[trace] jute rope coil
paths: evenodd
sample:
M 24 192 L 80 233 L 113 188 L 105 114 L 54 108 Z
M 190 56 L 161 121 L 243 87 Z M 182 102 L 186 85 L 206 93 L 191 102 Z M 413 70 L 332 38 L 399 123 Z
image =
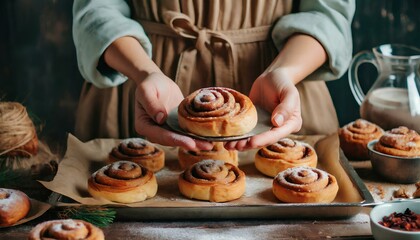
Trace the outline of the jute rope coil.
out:
M 23 146 L 33 139 L 36 133 L 34 125 L 32 121 L 28 115 L 26 108 L 19 103 L 15 102 L 0 102 L 0 156 L 1 156 L 11 151 Z

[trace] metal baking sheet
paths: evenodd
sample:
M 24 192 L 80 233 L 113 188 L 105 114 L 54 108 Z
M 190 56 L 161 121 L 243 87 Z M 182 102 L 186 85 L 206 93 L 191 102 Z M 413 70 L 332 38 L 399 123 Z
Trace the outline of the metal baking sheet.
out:
M 176 156 L 176 150 L 170 150 L 166 149 L 167 155 L 166 167 L 155 175 L 158 180 L 159 188 L 157 196 L 138 204 L 134 207 L 125 205 L 107 205 L 117 210 L 117 217 L 122 220 L 190 220 L 194 219 L 209 220 L 244 219 L 294 219 L 349 218 L 362 211 L 363 206 L 374 202 L 371 194 L 338 147 L 336 136 L 310 138 L 319 156 L 318 167 L 329 172 L 337 177 L 340 189 L 336 199 L 331 203 L 320 204 L 316 203 L 308 204 L 282 203 L 275 198 L 271 191 L 272 179 L 263 175 L 256 170 L 253 161 L 254 151 L 240 152 L 240 167 L 247 175 L 247 190 L 242 198 L 231 202 L 223 203 L 213 203 L 202 201 L 186 199 L 180 194 L 177 188 L 177 176 L 182 172 L 179 168 Z M 57 193 L 53 193 L 50 198 L 50 203 L 57 207 L 81 205 L 67 197 Z M 305 137 L 296 137 L 300 140 L 309 140 Z M 335 155 L 338 150 L 339 154 Z

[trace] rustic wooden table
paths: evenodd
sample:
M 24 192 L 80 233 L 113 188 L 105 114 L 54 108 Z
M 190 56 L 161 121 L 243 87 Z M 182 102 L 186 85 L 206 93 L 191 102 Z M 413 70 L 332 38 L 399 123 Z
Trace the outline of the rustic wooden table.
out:
M 135 239 L 228 239 L 232 240 L 235 239 L 372 239 L 370 231 L 369 220 L 365 212 L 350 219 L 342 220 L 323 220 L 295 221 L 285 220 L 279 221 L 275 220 L 271 221 L 233 221 L 213 222 L 214 221 L 185 222 L 115 222 L 111 225 L 103 229 L 107 239 L 122 239 L 126 240 Z M 53 218 L 52 212 L 48 212 L 47 214 L 35 220 L 17 227 L 0 230 L 0 239 L 6 239 L 10 240 L 19 239 L 26 239 L 29 232 L 36 223 Z

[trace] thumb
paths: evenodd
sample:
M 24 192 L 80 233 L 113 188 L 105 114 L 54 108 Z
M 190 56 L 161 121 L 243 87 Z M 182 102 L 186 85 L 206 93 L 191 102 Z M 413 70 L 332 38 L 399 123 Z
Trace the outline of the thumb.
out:
M 146 112 L 155 122 L 159 124 L 163 124 L 165 121 L 167 117 L 167 111 L 164 105 L 159 99 L 157 96 L 157 92 L 149 90 L 150 91 L 142 91 L 138 89 L 137 88 L 136 95 L 136 100 Z
M 284 105 L 280 104 L 273 110 L 271 118 L 271 123 L 272 121 L 273 126 L 278 127 L 282 126 L 284 123 L 287 118 L 288 120 L 289 115 L 285 109 L 284 110 Z
M 273 110 L 271 119 L 272 123 L 275 127 L 279 127 L 281 126 L 292 117 L 293 113 L 297 111 L 298 111 L 300 115 L 300 103 L 299 94 L 292 91 L 287 94 L 284 95 L 282 100 L 281 100 L 280 104 L 277 105 L 274 110 Z

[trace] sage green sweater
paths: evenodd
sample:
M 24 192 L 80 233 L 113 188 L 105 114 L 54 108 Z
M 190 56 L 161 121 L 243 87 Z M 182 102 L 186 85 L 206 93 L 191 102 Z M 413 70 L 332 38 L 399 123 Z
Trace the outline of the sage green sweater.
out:
M 73 7 L 73 37 L 76 48 L 79 69 L 85 80 L 101 88 L 116 86 L 126 81 L 127 77 L 115 71 L 102 71 L 98 66 L 99 60 L 106 48 L 115 40 L 124 36 L 131 36 L 136 38 L 150 56 L 152 52 L 152 45 L 140 24 L 130 18 L 130 6 L 125 0 L 75 0 Z M 328 55 L 328 63 L 321 67 L 306 79 L 327 80 L 337 79 L 345 73 L 352 56 L 352 47 L 351 24 L 355 9 L 355 0 L 300 0 L 299 12 L 281 17 L 274 25 L 272 33 L 273 41 L 279 50 L 287 38 L 294 33 L 303 33 L 313 36 L 323 45 Z

